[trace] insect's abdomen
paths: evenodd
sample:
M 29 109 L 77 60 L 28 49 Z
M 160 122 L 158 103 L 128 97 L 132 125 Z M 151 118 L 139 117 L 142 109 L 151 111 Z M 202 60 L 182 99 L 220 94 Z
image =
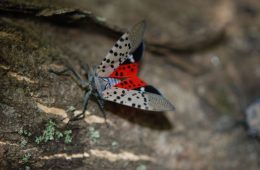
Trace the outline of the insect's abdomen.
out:
M 120 83 L 120 80 L 119 79 L 104 77 L 106 78 L 102 77 L 98 77 L 96 80 L 96 86 L 98 87 L 98 91 L 101 92 L 114 86 L 119 83 Z
M 114 86 L 119 83 L 120 83 L 120 80 L 119 79 L 111 78 L 106 78 L 107 84 L 105 85 L 109 87 L 107 88 L 110 88 Z

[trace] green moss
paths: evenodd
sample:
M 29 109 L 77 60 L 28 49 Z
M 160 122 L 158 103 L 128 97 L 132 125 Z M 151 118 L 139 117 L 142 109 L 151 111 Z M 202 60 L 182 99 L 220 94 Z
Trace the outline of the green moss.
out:
M 67 144 L 72 142 L 72 131 L 71 130 L 67 130 L 65 131 L 64 132 L 64 142 Z
M 36 143 L 39 144 L 43 142 L 46 143 L 49 141 L 57 140 L 58 141 L 64 138 L 64 142 L 67 144 L 72 142 L 72 130 L 66 130 L 63 132 L 58 130 L 57 127 L 56 123 L 51 120 L 49 120 L 46 124 L 44 129 L 42 135 L 36 137 L 35 140 Z
M 100 137 L 100 134 L 98 130 L 97 129 L 96 131 L 94 127 L 89 127 L 88 130 L 88 135 L 90 139 L 92 142 L 96 142 Z
M 30 132 L 27 130 L 23 128 L 20 128 L 18 132 L 18 134 L 21 134 L 19 135 L 30 137 L 32 135 L 31 132 Z
M 114 146 L 114 148 L 118 146 L 118 142 L 117 141 L 113 141 L 111 144 L 113 148 Z
M 25 139 L 23 137 L 20 143 L 20 145 L 21 147 L 25 147 L 27 145 L 28 141 Z
M 31 154 L 29 153 L 25 153 L 27 154 L 24 154 L 22 158 L 22 161 L 25 165 L 25 163 L 29 163 L 28 162 L 31 157 Z
M 142 164 L 140 165 L 135 169 L 138 170 L 147 170 L 146 166 Z
M 25 166 L 25 170 L 30 170 L 31 168 L 29 166 Z
M 218 103 L 216 103 L 219 108 L 223 113 L 228 114 L 232 113 L 233 107 L 233 105 L 230 98 L 224 90 L 218 90 L 218 92 L 216 96 L 216 102 Z

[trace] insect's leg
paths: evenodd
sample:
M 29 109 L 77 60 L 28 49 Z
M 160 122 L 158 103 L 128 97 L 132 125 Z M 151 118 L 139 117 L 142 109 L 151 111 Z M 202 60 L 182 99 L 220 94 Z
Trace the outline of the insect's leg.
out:
M 109 126 L 107 122 L 106 112 L 104 110 L 104 100 L 102 100 L 99 96 L 95 96 L 97 100 L 99 107 L 102 113 L 105 120 L 105 122 L 107 126 L 108 128 Z
M 69 120 L 71 121 L 75 121 L 81 119 L 83 119 L 85 116 L 85 111 L 86 111 L 89 99 L 92 92 L 93 91 L 89 91 L 85 93 L 83 104 L 83 109 L 82 113 L 81 113 L 77 115 L 71 119 Z
M 49 68 L 49 72 L 51 72 L 58 75 L 67 75 L 71 76 L 76 83 L 82 88 L 84 89 L 88 86 L 88 82 L 82 79 L 80 75 L 72 68 L 71 67 L 67 67 L 66 69 L 59 71 L 54 70 L 50 69 Z

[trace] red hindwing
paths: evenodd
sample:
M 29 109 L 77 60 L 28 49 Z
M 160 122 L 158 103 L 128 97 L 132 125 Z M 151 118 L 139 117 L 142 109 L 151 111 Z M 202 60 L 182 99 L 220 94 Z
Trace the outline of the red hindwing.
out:
M 140 79 L 136 76 L 133 76 L 129 78 L 120 82 L 121 83 L 116 84 L 115 87 L 117 87 L 131 90 L 134 89 L 139 88 L 147 85 L 146 84 L 146 83 Z
M 122 78 L 131 77 L 135 75 L 137 75 L 138 71 L 138 63 L 132 63 L 130 64 L 125 64 L 121 65 L 114 70 L 110 75 L 109 77 L 114 78 Z

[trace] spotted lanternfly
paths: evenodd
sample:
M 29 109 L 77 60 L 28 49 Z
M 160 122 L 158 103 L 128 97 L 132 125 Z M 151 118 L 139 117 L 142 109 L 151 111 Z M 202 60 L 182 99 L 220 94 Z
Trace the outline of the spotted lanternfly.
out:
M 90 96 L 94 96 L 97 100 L 100 107 L 104 115 L 106 114 L 103 110 L 104 100 L 115 102 L 124 105 L 140 109 L 151 111 L 162 111 L 173 110 L 174 106 L 166 99 L 162 95 L 157 89 L 143 81 L 137 76 L 138 70 L 138 64 L 143 54 L 144 46 L 143 37 L 145 26 L 145 20 L 133 26 L 130 31 L 122 35 L 120 39 L 119 39 L 108 53 L 99 66 L 95 66 L 91 67 L 85 66 L 85 68 L 88 73 L 88 81 L 82 81 L 79 76 L 74 70 L 70 68 L 69 70 L 71 74 L 86 91 L 84 99 L 84 108 L 82 113 L 83 117 L 87 106 L 88 100 Z M 75 119 L 79 117 L 78 115 Z

